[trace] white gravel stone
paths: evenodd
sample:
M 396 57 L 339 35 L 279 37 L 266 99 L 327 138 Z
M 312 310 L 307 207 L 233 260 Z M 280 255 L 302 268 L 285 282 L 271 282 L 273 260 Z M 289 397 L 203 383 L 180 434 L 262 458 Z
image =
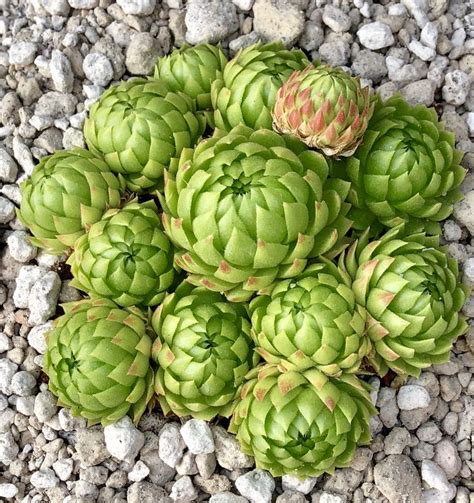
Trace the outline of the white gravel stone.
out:
M 52 321 L 48 321 L 50 322 L 33 327 L 28 334 L 28 341 L 29 345 L 35 349 L 39 354 L 45 354 L 47 347 L 45 336 L 48 332 L 52 329 L 53 325 Z
M 12 144 L 14 157 L 18 163 L 20 165 L 27 175 L 31 175 L 34 168 L 34 164 L 33 160 L 32 155 L 28 147 L 22 142 L 18 136 L 14 136 Z
M 417 385 L 403 385 L 399 390 L 397 397 L 397 401 L 398 407 L 402 410 L 410 410 L 427 407 L 430 403 L 431 400 L 428 391 L 424 387 Z
M 347 503 L 347 499 L 345 496 L 333 493 L 331 493 L 323 491 L 324 492 L 319 493 L 319 503 Z
M 290 475 L 284 475 L 282 478 L 282 484 L 283 490 L 297 491 L 304 494 L 308 494 L 312 491 L 316 484 L 318 479 L 314 477 L 310 477 L 303 479 L 299 479 L 298 477 Z
M 428 22 L 424 27 L 421 32 L 420 39 L 421 43 L 430 48 L 436 49 L 437 39 L 438 41 L 438 27 L 436 23 L 432 22 Z
M 11 201 L 4 197 L 0 196 L 0 224 L 4 224 L 9 222 L 15 218 L 15 207 Z
M 176 423 L 166 423 L 160 432 L 159 439 L 159 458 L 168 465 L 174 468 L 181 459 L 183 455 L 186 446 L 180 433 L 180 426 Z
M 125 416 L 114 424 L 109 425 L 104 428 L 105 443 L 107 448 L 111 455 L 122 461 L 133 462 L 142 447 L 143 447 L 145 440 L 144 434 L 135 427 L 129 416 Z
M 16 458 L 19 452 L 19 448 L 10 432 L 0 433 L 0 462 L 6 465 L 10 465 Z
M 248 503 L 248 499 L 230 492 L 224 491 L 225 492 L 218 493 L 211 496 L 208 503 Z
M 18 367 L 17 365 L 6 358 L 2 358 L 0 361 L 0 392 L 4 393 L 7 396 L 11 394 L 11 390 L 10 385 L 11 385 L 11 381 L 13 377 L 17 371 Z
M 474 135 L 474 112 L 467 112 L 465 116 L 466 120 L 469 130 L 469 134 L 472 138 Z
M 31 476 L 30 483 L 37 489 L 50 489 L 56 486 L 59 481 L 55 474 L 53 470 L 49 469 L 45 469 L 34 472 Z
M 451 440 L 444 438 L 435 446 L 435 455 L 433 459 L 444 471 L 448 479 L 451 479 L 457 476 L 463 466 L 459 454 L 455 445 Z
M 465 194 L 464 200 L 459 202 L 454 205 L 454 216 L 461 224 L 465 226 L 472 235 L 474 235 L 474 189 Z
M 384 23 L 376 21 L 362 26 L 357 32 L 358 37 L 362 45 L 368 49 L 375 50 L 390 46 L 394 43 L 394 38 L 390 27 Z
M 137 482 L 144 480 L 149 474 L 150 473 L 150 469 L 148 467 L 143 461 L 139 460 L 140 461 L 137 461 L 133 468 L 128 474 L 128 478 L 130 481 Z
M 222 40 L 232 33 L 238 30 L 239 24 L 235 5 L 229 0 L 188 0 L 185 18 L 185 24 L 187 29 L 185 37 L 188 44 L 211 43 L 215 43 Z
M 20 396 L 31 396 L 36 385 L 36 380 L 34 376 L 28 372 L 23 370 L 16 373 L 12 378 L 10 385 L 11 390 L 13 394 Z
M 43 267 L 28 265 L 30 266 L 22 266 L 16 280 L 16 287 L 13 296 L 13 302 L 17 308 L 28 308 L 28 299 L 31 289 L 36 281 L 46 274 L 47 270 Z
M 68 0 L 71 7 L 75 9 L 93 9 L 99 6 L 99 0 Z
M 12 349 L 13 345 L 11 338 L 2 332 L 0 332 L 0 353 L 2 353 L 11 349 Z
M 74 76 L 70 61 L 66 55 L 57 49 L 53 50 L 50 65 L 50 72 L 56 91 L 63 92 L 69 93 L 73 90 Z
M 134 75 L 148 75 L 152 73 L 157 59 L 162 52 L 157 39 L 148 33 L 137 33 L 132 38 L 126 52 L 126 58 L 125 63 L 128 71 Z
M 214 452 L 215 448 L 212 433 L 208 423 L 202 420 L 196 419 L 191 419 L 182 426 L 180 432 L 183 439 L 190 452 L 194 454 L 206 454 Z
M 272 494 L 275 488 L 275 482 L 272 476 L 268 472 L 259 469 L 255 469 L 238 477 L 235 482 L 235 486 L 242 496 L 246 497 L 251 503 L 270 503 L 272 499 Z
M 18 172 L 17 164 L 10 154 L 4 149 L 0 147 L 0 181 L 5 182 L 15 182 Z
M 176 503 L 187 503 L 196 500 L 198 496 L 198 492 L 194 486 L 192 480 L 189 476 L 183 476 L 174 483 L 171 490 L 170 495 L 171 499 Z
M 52 16 L 67 16 L 69 12 L 70 8 L 67 0 L 41 0 L 42 5 L 45 10 Z
M 24 415 L 27 416 L 32 416 L 34 413 L 34 409 L 35 397 L 36 396 L 32 395 L 31 396 L 19 397 L 18 398 L 16 402 L 16 408 L 19 413 Z
M 464 279 L 464 281 L 470 285 L 470 286 L 474 286 L 474 257 L 471 257 L 466 260 L 463 265 Z
M 61 481 L 65 481 L 69 480 L 74 468 L 74 463 L 72 458 L 63 458 L 53 463 L 52 467 L 54 471 L 58 477 Z
M 51 419 L 57 412 L 57 401 L 55 397 L 50 391 L 46 390 L 40 392 L 35 399 L 34 412 L 36 416 L 41 423 L 44 423 Z
M 245 11 L 249 11 L 252 7 L 254 3 L 254 0 L 232 0 L 233 4 L 237 6 L 240 10 Z
M 1 483 L 0 486 L 0 497 L 2 498 L 11 499 L 15 497 L 18 493 L 18 489 L 14 484 L 10 483 Z
M 61 286 L 61 281 L 59 275 L 54 271 L 48 271 L 47 273 L 34 283 L 28 297 L 28 306 L 30 313 L 28 323 L 32 326 L 43 324 L 55 313 L 57 307 L 57 303 Z
M 101 86 L 107 86 L 113 78 L 114 71 L 110 60 L 104 54 L 100 53 L 92 52 L 85 57 L 83 63 L 83 70 L 85 75 L 93 84 Z
M 25 66 L 33 63 L 37 49 L 36 43 L 22 41 L 18 41 L 11 45 L 8 51 L 9 61 L 11 65 Z
M 454 497 L 456 489 L 453 485 L 449 483 L 445 473 L 441 467 L 434 462 L 430 460 L 423 460 L 421 466 L 421 476 L 423 481 L 431 488 L 437 489 L 442 492 L 448 493 L 452 493 L 454 489 L 453 497 Z
M 337 33 L 347 32 L 351 26 L 351 21 L 350 17 L 346 14 L 339 8 L 332 5 L 326 5 L 323 12 L 322 19 L 325 25 L 329 27 L 333 31 Z
M 253 467 L 254 463 L 253 458 L 243 453 L 238 442 L 234 436 L 229 434 L 225 429 L 219 426 L 216 426 L 212 429 L 214 437 L 216 457 L 220 466 L 228 470 L 234 470 Z
M 156 4 L 156 0 L 117 0 L 117 4 L 121 7 L 125 14 L 143 16 L 152 14 L 155 8 Z
M 463 105 L 465 102 L 469 93 L 471 84 L 471 77 L 461 70 L 455 70 L 447 73 L 445 79 L 445 83 L 442 89 L 443 98 L 447 103 L 458 106 Z
M 415 54 L 419 58 L 424 61 L 430 61 L 434 59 L 436 55 L 436 51 L 432 48 L 427 46 L 416 40 L 412 40 L 408 46 L 409 50 Z
M 30 261 L 36 257 L 37 251 L 37 247 L 31 244 L 28 234 L 24 231 L 15 231 L 7 237 L 7 242 L 11 256 L 18 262 L 25 263 Z
M 256 0 L 253 8 L 254 20 L 254 31 L 261 37 L 266 40 L 277 40 L 282 41 L 285 45 L 290 46 L 296 41 L 303 32 L 305 24 L 304 13 L 291 2 L 283 1 L 277 4 L 271 0 Z

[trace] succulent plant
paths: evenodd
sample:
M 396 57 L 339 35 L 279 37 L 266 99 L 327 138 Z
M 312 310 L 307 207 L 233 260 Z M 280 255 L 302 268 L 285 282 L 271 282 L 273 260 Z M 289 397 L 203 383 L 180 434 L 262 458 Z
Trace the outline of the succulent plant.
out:
M 218 414 L 222 416 L 230 415 L 239 386 L 248 372 L 257 362 L 258 356 L 254 351 L 250 333 L 250 323 L 244 305 L 228 303 L 223 296 L 200 287 L 196 288 L 184 282 L 177 288 L 175 292 L 167 297 L 155 312 L 152 319 L 153 327 L 158 336 L 153 346 L 153 356 L 159 365 L 156 375 L 155 388 L 161 406 L 166 415 L 170 411 L 179 416 L 191 415 L 196 418 L 210 420 Z
M 17 214 L 21 222 L 35 235 L 31 240 L 35 245 L 57 255 L 67 252 L 90 225 L 100 220 L 107 208 L 118 206 L 124 189 L 123 180 L 115 176 L 104 162 L 86 150 L 77 148 L 70 151 L 59 151 L 50 156 L 44 157 L 34 169 L 32 175 L 21 186 L 22 202 Z
M 221 77 L 213 82 L 211 92 L 212 103 L 215 110 L 214 118 L 216 127 L 227 131 L 240 124 L 246 125 L 255 129 L 272 129 L 272 122 L 271 111 L 274 105 L 277 91 L 294 70 L 303 70 L 309 63 L 303 52 L 299 50 L 287 50 L 281 43 L 273 42 L 265 44 L 258 43 L 241 50 L 225 67 Z
M 309 65 L 303 70 L 294 72 L 278 91 L 272 116 L 275 129 L 283 133 L 295 135 L 308 145 L 321 150 L 328 156 L 351 156 L 355 151 L 361 142 L 374 108 L 374 102 L 371 96 L 369 87 L 362 87 L 358 78 L 354 78 L 341 69 L 323 65 L 316 67 Z
M 158 59 L 154 76 L 165 81 L 173 92 L 181 91 L 195 100 L 197 110 L 208 110 L 212 108 L 210 92 L 212 82 L 222 75 L 221 73 L 227 63 L 227 59 L 220 47 L 208 44 L 202 44 L 192 47 L 185 45 L 173 51 L 170 55 Z
M 383 224 L 390 227 L 415 219 L 421 219 L 424 223 L 432 221 L 437 222 L 446 218 L 452 213 L 454 203 L 462 198 L 459 187 L 465 175 L 465 171 L 459 164 L 463 154 L 455 148 L 453 134 L 444 130 L 434 110 L 421 105 L 411 106 L 401 96 L 394 96 L 384 103 L 379 99 L 365 135 L 363 143 L 351 158 L 344 161 L 342 167 L 352 182 L 351 200 L 357 211 L 350 215 L 354 218 L 356 228 L 364 230 L 375 217 Z
M 140 311 L 135 308 L 120 309 L 112 301 L 104 299 L 96 300 L 84 300 L 64 305 L 65 314 L 55 320 L 54 328 L 47 335 L 47 350 L 44 361 L 44 370 L 49 378 L 49 389 L 58 397 L 60 405 L 69 407 L 74 415 L 79 415 L 87 419 L 90 424 L 101 423 L 105 425 L 115 422 L 128 413 L 134 422 L 138 422 L 153 394 L 153 373 L 149 360 L 151 353 L 152 341 L 148 333 L 146 321 Z
M 229 430 L 236 434 L 243 451 L 255 457 L 257 467 L 267 470 L 274 476 L 289 474 L 302 478 L 319 475 L 325 472 L 333 473 L 334 468 L 348 466 L 358 445 L 366 443 L 370 440 L 369 419 L 375 410 L 370 400 L 366 385 L 352 374 L 343 374 L 337 379 L 327 376 L 316 368 L 299 371 L 280 371 L 277 365 L 266 365 L 252 370 L 241 390 L 241 400 L 235 408 Z
M 77 240 L 73 254 L 68 259 L 74 278 L 71 284 L 95 297 L 110 299 L 122 306 L 130 306 L 135 305 L 152 306 L 157 304 L 164 298 L 165 292 L 173 282 L 174 273 L 173 264 L 173 248 L 163 231 L 156 206 L 152 201 L 141 203 L 133 201 L 121 209 L 110 209 L 100 221 L 91 226 L 88 233 Z
M 262 294 L 251 301 L 250 308 L 253 336 L 256 341 L 260 355 L 269 363 L 278 363 L 282 367 L 289 370 L 307 369 L 314 367 L 331 376 L 339 376 L 343 371 L 352 373 L 358 370 L 363 358 L 369 353 L 369 340 L 365 336 L 365 311 L 355 303 L 355 296 L 351 289 L 351 280 L 330 261 L 311 265 L 297 278 L 276 283 L 267 296 Z
M 177 265 L 190 273 L 188 281 L 226 294 L 229 299 L 235 301 L 246 301 L 256 292 L 268 287 L 277 279 L 294 277 L 304 271 L 308 258 L 337 251 L 351 223 L 344 217 L 350 207 L 344 202 L 350 183 L 329 177 L 330 161 L 321 154 L 311 151 L 299 140 L 267 130 L 255 131 L 239 125 L 226 135 L 201 142 L 194 150 L 184 149 L 176 175 L 167 171 L 165 179 L 165 197 L 163 221 L 165 231 L 178 248 L 175 257 Z
M 403 225 L 392 229 L 376 241 L 368 242 L 367 232 L 340 257 L 340 266 L 344 266 L 353 279 L 353 289 L 357 303 L 367 310 L 368 334 L 375 350 L 370 359 L 372 364 L 380 375 L 385 374 L 389 368 L 398 373 L 418 376 L 421 370 L 431 365 L 448 361 L 453 340 L 466 331 L 467 324 L 460 312 L 468 293 L 468 288 L 459 283 L 457 262 L 446 254 L 446 250 L 439 247 L 438 238 L 421 233 L 404 235 Z
M 173 93 L 163 80 L 137 78 L 110 87 L 91 108 L 89 117 L 84 123 L 84 134 L 89 149 L 93 152 L 102 155 L 112 171 L 123 174 L 130 190 L 138 192 L 158 187 L 161 182 L 164 169 L 175 163 L 183 148 L 192 147 L 196 143 L 203 131 L 205 121 L 203 117 L 196 115 L 195 106 L 192 99 L 182 93 Z

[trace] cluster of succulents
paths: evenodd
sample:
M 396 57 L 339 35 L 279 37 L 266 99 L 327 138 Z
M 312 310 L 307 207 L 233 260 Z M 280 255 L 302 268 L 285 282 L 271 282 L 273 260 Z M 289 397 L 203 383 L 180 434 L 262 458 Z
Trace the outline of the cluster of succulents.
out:
M 110 87 L 92 107 L 83 130 L 88 148 L 56 153 L 41 160 L 22 187 L 21 220 L 32 232 L 34 243 L 53 254 L 67 254 L 74 285 L 89 297 L 66 306 L 48 336 L 44 368 L 58 402 L 94 423 L 108 424 L 128 413 L 136 423 L 147 408 L 159 403 L 164 413 L 210 420 L 219 416 L 231 418 L 229 430 L 235 432 L 243 450 L 274 475 L 314 476 L 349 464 L 357 446 L 370 441 L 369 418 L 375 412 L 365 375 L 415 376 L 431 364 L 447 361 L 452 343 L 467 327 L 460 313 L 468 291 L 459 281 L 458 265 L 439 244 L 439 221 L 447 217 L 460 197 L 459 187 L 464 175 L 452 136 L 439 122 L 434 111 L 410 105 L 398 96 L 384 102 L 346 72 L 308 61 L 304 53 L 274 43 L 249 46 L 229 61 L 220 48 L 208 45 L 184 47 L 158 61 L 154 78 L 129 80 Z

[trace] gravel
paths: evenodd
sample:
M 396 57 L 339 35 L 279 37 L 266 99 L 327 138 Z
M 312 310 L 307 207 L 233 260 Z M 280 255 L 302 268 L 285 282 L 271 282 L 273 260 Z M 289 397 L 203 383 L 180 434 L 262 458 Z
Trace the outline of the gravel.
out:
M 29 175 L 40 158 L 58 149 L 85 145 L 82 128 L 89 109 L 108 85 L 123 78 L 152 75 L 156 58 L 185 43 L 218 42 L 230 54 L 259 40 L 280 40 L 288 47 L 302 47 L 311 59 L 341 66 L 375 88 L 385 98 L 399 92 L 411 102 L 436 107 L 448 130 L 455 132 L 458 148 L 467 151 L 463 164 L 469 172 L 463 187 L 465 199 L 455 204 L 454 214 L 443 225 L 443 235 L 451 255 L 459 258 L 464 281 L 474 286 L 474 91 L 474 36 L 471 3 L 458 0 L 394 0 L 379 2 L 368 0 L 271 0 L 1 0 L 0 37 L 0 219 L 1 232 L 0 277 L 0 499 L 30 502 L 96 501 L 101 502 L 162 503 L 204 501 L 215 503 L 275 502 L 284 503 L 404 502 L 469 502 L 474 490 L 472 453 L 474 338 L 472 320 L 469 334 L 455 343 L 449 363 L 436 365 L 403 383 L 396 379 L 375 380 L 372 394 L 380 414 L 372 419 L 373 443 L 358 449 L 351 466 L 320 477 L 301 480 L 291 476 L 276 478 L 254 467 L 254 460 L 242 452 L 236 438 L 215 422 L 165 419 L 156 408 L 135 425 L 126 419 L 107 427 L 86 428 L 86 422 L 58 406 L 45 384 L 40 370 L 46 347 L 45 337 L 61 303 L 79 299 L 81 294 L 69 284 L 62 257 L 51 256 L 35 248 L 14 213 L 22 198 L 18 186 Z M 474 295 L 470 296 L 463 312 L 474 319 Z

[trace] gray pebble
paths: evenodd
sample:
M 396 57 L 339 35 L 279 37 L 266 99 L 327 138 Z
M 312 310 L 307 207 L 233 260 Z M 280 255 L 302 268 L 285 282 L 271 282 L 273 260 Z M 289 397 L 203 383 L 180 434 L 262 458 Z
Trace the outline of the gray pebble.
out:
M 388 25 L 387 25 L 378 21 L 364 25 L 357 31 L 357 34 L 361 44 L 365 47 L 372 50 L 378 50 L 393 45 L 394 41 L 393 35 Z
M 248 499 L 252 503 L 270 503 L 272 498 L 272 494 L 275 488 L 275 482 L 272 476 L 267 472 L 259 469 L 255 469 L 242 475 L 235 480 L 235 485 L 240 494 Z
M 158 57 L 162 54 L 161 49 L 155 37 L 148 33 L 137 33 L 132 38 L 126 52 L 126 58 L 125 62 L 127 70 L 133 75 L 148 75 L 152 73 Z
M 10 385 L 12 393 L 19 396 L 27 396 L 32 395 L 34 389 L 36 385 L 36 380 L 33 375 L 26 371 L 19 371 L 12 377 Z
M 303 32 L 305 23 L 304 13 L 294 5 L 291 1 L 283 0 L 276 4 L 270 0 L 256 0 L 253 8 L 254 20 L 254 30 L 265 40 L 281 40 L 285 45 L 290 46 L 300 37 Z
M 402 410 L 409 410 L 418 409 L 423 407 L 427 407 L 430 403 L 431 399 L 426 389 L 421 386 L 410 384 L 403 386 L 399 389 L 397 397 L 397 403 L 398 407 Z
M 30 261 L 36 257 L 37 251 L 36 246 L 32 245 L 29 238 L 28 234 L 24 231 L 14 231 L 9 235 L 7 239 L 7 243 L 9 248 L 10 254 L 17 262 L 25 263 Z
M 0 433 L 0 462 L 6 465 L 8 465 L 13 462 L 16 458 L 19 452 L 19 448 L 10 432 Z
M 433 459 L 444 471 L 448 479 L 452 479 L 458 474 L 462 467 L 462 463 L 455 445 L 451 440 L 444 438 L 435 447 L 435 455 Z
M 421 500 L 421 482 L 417 470 L 415 466 L 408 456 L 402 455 L 390 455 L 374 466 L 374 477 L 375 483 L 380 492 L 391 502 L 412 500 L 415 503 Z
M 56 90 L 60 92 L 67 93 L 71 92 L 73 88 L 74 76 L 70 62 L 66 55 L 64 55 L 61 51 L 53 50 L 52 53 L 50 65 L 50 73 Z
M 182 426 L 180 432 L 183 439 L 190 452 L 194 454 L 208 454 L 214 452 L 215 449 L 214 442 L 211 430 L 207 422 L 197 419 L 191 419 Z
M 230 0 L 188 0 L 185 18 L 185 22 L 187 29 L 186 36 L 186 40 L 189 44 L 210 43 L 214 43 L 219 42 L 238 29 L 239 25 L 236 9 Z
M 121 7 L 125 14 L 132 15 L 144 16 L 152 14 L 155 8 L 156 4 L 156 0 L 117 0 L 117 4 Z
M 101 86 L 107 86 L 113 78 L 113 68 L 109 59 L 104 54 L 98 53 L 90 53 L 84 58 L 83 65 L 83 70 L 85 75 L 93 84 Z
M 337 33 L 347 32 L 351 26 L 351 21 L 348 15 L 344 13 L 341 9 L 332 5 L 326 5 L 323 12 L 322 19 L 325 25 L 329 27 L 333 31 Z
M 187 503 L 196 500 L 198 496 L 198 492 L 194 486 L 192 480 L 189 476 L 183 476 L 174 483 L 170 495 L 171 499 L 176 503 Z
M 458 106 L 463 105 L 467 98 L 471 84 L 471 78 L 465 73 L 460 70 L 456 70 L 447 73 L 445 79 L 445 83 L 442 89 L 443 98 L 447 103 Z
M 37 47 L 35 43 L 22 41 L 18 41 L 11 45 L 8 51 L 9 61 L 10 65 L 24 66 L 32 64 L 35 58 Z
M 0 181 L 5 182 L 14 182 L 16 179 L 18 171 L 17 165 L 15 161 L 8 152 L 4 148 L 0 148 Z
M 15 206 L 6 198 L 0 195 L 0 224 L 4 224 L 8 223 L 15 218 Z

